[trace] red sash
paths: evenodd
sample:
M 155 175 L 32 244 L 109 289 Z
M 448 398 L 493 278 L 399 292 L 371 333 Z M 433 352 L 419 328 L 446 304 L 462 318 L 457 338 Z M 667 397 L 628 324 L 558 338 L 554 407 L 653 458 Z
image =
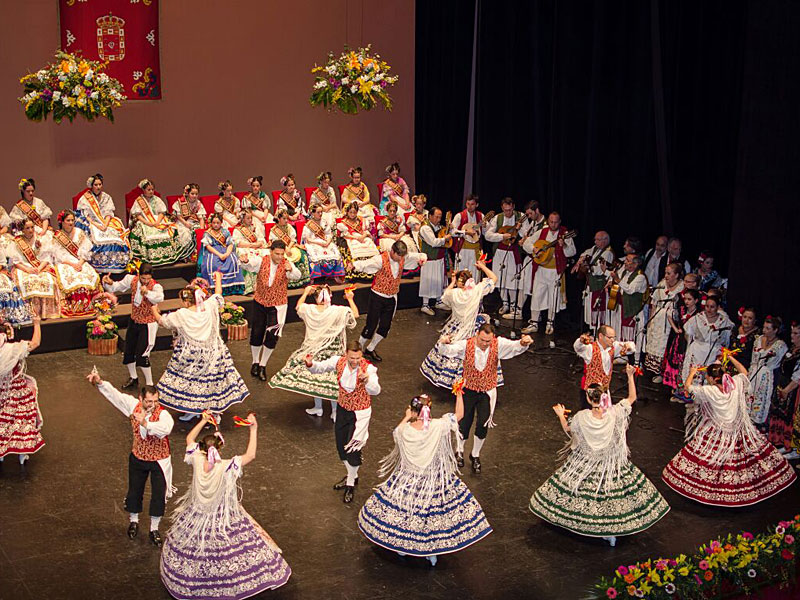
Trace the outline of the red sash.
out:
M 363 181 L 358 187 L 354 187 L 353 184 L 348 184 L 346 189 L 360 200 L 362 200 L 365 194 Z
M 330 204 L 330 197 L 326 194 L 319 188 L 317 188 L 314 193 L 314 196 L 321 202 L 326 205 Z
M 399 182 L 395 182 L 390 179 L 392 178 L 387 178 L 384 182 L 384 186 L 389 187 L 392 194 L 403 197 L 404 190 L 403 186 Z
M 248 227 L 242 224 L 236 225 L 236 228 L 246 238 L 248 242 L 253 243 L 258 241 L 256 234 Z
M 148 201 L 144 197 L 140 195 L 136 200 L 136 202 L 139 207 L 147 220 L 154 223 L 156 222 L 156 217 L 152 211 Z
M 388 218 L 384 218 L 381 222 L 383 225 L 383 227 L 393 234 L 397 234 L 399 231 L 399 223 Z
M 274 232 L 276 236 L 288 246 L 294 242 L 291 237 L 286 230 L 284 230 L 281 226 L 277 225 L 272 227 L 271 232 Z
M 315 221 L 312 219 L 306 223 L 305 227 L 309 228 L 315 235 L 323 240 L 327 241 L 327 238 L 324 229 Z
M 61 246 L 65 248 L 74 258 L 79 259 L 78 253 L 79 249 L 78 245 L 62 230 L 60 230 L 55 233 L 54 238 L 59 242 Z
M 20 251 L 32 266 L 38 269 L 41 264 L 41 262 L 36 255 L 35 252 L 28 242 L 21 235 L 14 238 L 14 240 Z
M 26 202 L 25 200 L 21 199 L 15 205 L 24 213 L 26 217 L 32 220 L 36 226 L 41 228 L 43 224 L 43 220 L 42 219 L 34 207 Z
M 245 199 L 248 199 L 252 206 L 258 210 L 263 210 L 264 198 L 261 197 L 257 198 L 253 193 L 248 193 L 245 197 Z
M 296 198 L 292 196 L 285 192 L 280 193 L 280 197 L 289 208 L 293 209 L 297 209 L 297 202 Z
M 181 217 L 185 219 L 191 219 L 200 222 L 200 218 L 197 212 L 192 210 L 187 199 L 184 197 L 180 197 L 178 203 L 179 201 L 179 208 Z
M 227 240 L 224 234 L 221 230 L 217 231 L 212 229 L 208 229 L 207 232 L 213 239 L 220 243 L 223 247 L 227 247 Z
M 359 226 L 352 225 L 352 222 L 346 219 L 341 222 L 344 223 L 351 233 L 359 233 L 359 234 L 363 233 L 363 224 L 360 218 L 357 222 Z

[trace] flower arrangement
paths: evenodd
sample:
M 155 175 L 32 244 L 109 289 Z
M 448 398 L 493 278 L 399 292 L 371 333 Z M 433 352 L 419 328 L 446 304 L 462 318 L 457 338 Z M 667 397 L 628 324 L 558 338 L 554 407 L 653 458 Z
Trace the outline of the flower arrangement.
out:
M 380 102 L 388 111 L 392 109 L 392 101 L 386 89 L 397 82 L 398 77 L 387 74 L 392 68 L 376 54 L 371 55 L 371 45 L 355 50 L 346 49 L 338 58 L 330 52 L 325 66 L 315 65 L 311 72 L 317 74 L 310 99 L 311 106 L 317 106 L 321 104 L 330 110 L 335 107 L 347 114 L 357 114 L 359 110 L 370 110 Z
M 113 109 L 119 107 L 126 98 L 122 93 L 123 89 L 119 81 L 107 75 L 104 71 L 108 63 L 88 60 L 77 55 L 58 50 L 55 55 L 56 61 L 33 73 L 24 76 L 19 80 L 24 87 L 24 94 L 19 100 L 24 106 L 26 116 L 33 121 L 43 121 L 52 112 L 54 122 L 59 123 L 66 117 L 71 123 L 76 116 L 81 115 L 91 122 L 97 117 L 104 117 L 113 122 Z
M 223 325 L 241 325 L 246 324 L 245 313 L 245 309 L 242 307 L 230 302 L 226 302 L 220 310 L 221 314 L 221 320 Z
M 117 297 L 113 294 L 108 292 L 103 292 L 95 295 L 92 299 L 91 305 L 95 312 L 95 318 L 87 322 L 86 327 L 86 333 L 87 339 L 112 339 L 117 336 L 118 329 L 118 325 L 112 320 L 111 313 L 117 305 L 118 301 Z
M 777 584 L 783 586 L 794 579 L 796 571 L 797 538 L 800 534 L 800 515 L 796 515 L 792 521 L 782 521 L 769 532 L 757 535 L 747 532 L 728 535 L 703 545 L 691 556 L 681 555 L 673 559 L 651 559 L 631 565 L 620 565 L 612 577 L 603 577 L 594 584 L 591 597 L 596 599 L 633 598 L 667 599 L 716 598 L 723 594 L 737 592 L 750 594 L 760 587 Z

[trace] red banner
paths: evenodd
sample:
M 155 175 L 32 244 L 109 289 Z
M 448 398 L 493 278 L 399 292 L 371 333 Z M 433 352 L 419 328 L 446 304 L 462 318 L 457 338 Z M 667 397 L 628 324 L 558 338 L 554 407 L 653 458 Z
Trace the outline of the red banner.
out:
M 129 100 L 152 100 L 161 98 L 161 85 L 159 55 L 159 37 L 158 0 L 59 0 L 61 48 L 70 53 L 80 52 L 86 59 L 108 61 L 107 74 L 119 80 Z

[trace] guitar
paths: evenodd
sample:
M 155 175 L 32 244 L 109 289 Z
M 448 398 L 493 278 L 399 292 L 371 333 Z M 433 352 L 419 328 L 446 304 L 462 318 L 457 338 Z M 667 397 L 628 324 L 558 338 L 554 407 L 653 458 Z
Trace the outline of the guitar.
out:
M 517 239 L 519 234 L 519 230 L 524 222 L 520 219 L 515 225 L 505 225 L 498 228 L 496 232 L 497 233 L 502 235 L 506 234 L 510 234 L 511 238 L 505 243 L 510 246 L 514 244 Z
M 478 223 L 466 223 L 461 225 L 461 228 L 464 233 L 464 239 L 471 243 L 478 243 L 480 239 L 481 226 L 486 222 L 490 221 L 496 214 L 494 211 L 488 211 Z
M 437 234 L 437 238 L 444 238 L 448 235 L 452 221 L 452 211 L 447 211 L 445 218 L 445 225 L 441 228 Z M 446 241 L 443 247 L 447 248 L 451 248 L 453 244 L 453 237 Z
M 574 239 L 577 235 L 577 230 L 570 230 L 562 236 L 558 236 L 555 240 L 548 242 L 544 239 L 540 239 L 533 243 L 532 257 L 536 264 L 550 268 L 555 267 L 555 247 L 560 239 Z
M 619 303 L 620 295 L 619 279 L 616 275 L 617 269 L 622 265 L 622 261 L 615 259 L 612 264 L 607 267 L 612 271 L 612 278 L 613 282 L 608 291 L 607 310 L 611 311 L 616 310 Z

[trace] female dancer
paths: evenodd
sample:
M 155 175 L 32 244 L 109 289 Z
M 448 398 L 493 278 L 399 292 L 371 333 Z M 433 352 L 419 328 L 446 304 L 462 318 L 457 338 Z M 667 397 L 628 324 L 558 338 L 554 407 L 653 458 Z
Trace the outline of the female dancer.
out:
M 72 210 L 63 210 L 57 218 L 60 229 L 54 234 L 50 247 L 50 253 L 55 268 L 56 280 L 60 291 L 62 316 L 69 317 L 90 316 L 95 314 L 91 304 L 94 294 L 102 290 L 99 273 L 88 263 L 91 253 L 91 243 L 86 235 L 75 226 L 76 216 Z
M 769 420 L 769 441 L 778 448 L 787 460 L 794 460 L 800 457 L 800 403 L 798 403 L 798 382 L 800 382 L 800 324 L 793 322 L 791 326 L 790 339 L 790 349 L 784 356 L 781 362 L 778 380 Z
M 34 327 L 31 341 L 11 342 L 13 338 L 13 330 L 6 322 L 0 322 L 0 400 L 0 469 L 4 458 L 8 454 L 18 454 L 20 464 L 23 470 L 30 455 L 41 449 L 45 443 L 40 432 L 43 422 L 38 402 L 38 387 L 35 379 L 25 374 L 25 358 L 41 344 L 41 329 L 39 316 L 34 314 L 33 321 Z
M 199 257 L 198 268 L 199 276 L 209 282 L 214 281 L 213 273 L 220 272 L 223 277 L 222 281 L 223 295 L 232 295 L 244 293 L 245 283 L 238 256 L 235 251 L 236 246 L 230 233 L 223 226 L 223 218 L 219 213 L 213 213 L 209 220 L 210 228 L 204 233 L 201 243 L 201 252 Z
M 345 272 L 340 253 L 336 243 L 334 229 L 325 218 L 324 210 L 322 204 L 312 204 L 309 213 L 310 218 L 306 223 L 302 232 L 301 241 L 307 250 L 310 267 L 310 277 L 312 281 L 321 278 L 332 278 L 339 284 L 344 282 Z
M 302 245 L 297 244 L 297 232 L 294 225 L 289 224 L 290 216 L 286 209 L 280 208 L 276 213 L 276 224 L 270 229 L 269 240 L 270 245 L 274 240 L 280 240 L 286 244 L 286 258 L 292 262 L 300 272 L 301 276 L 298 280 L 289 282 L 288 289 L 293 289 L 307 285 L 310 281 L 310 271 L 308 255 L 305 249 Z
M 219 332 L 219 313 L 224 304 L 222 296 L 222 273 L 214 272 L 215 294 L 206 300 L 203 288 L 192 284 L 179 293 L 184 308 L 162 316 L 156 305 L 151 309 L 159 325 L 177 331 L 178 336 L 172 356 L 158 384 L 159 400 L 162 405 L 185 414 L 179 420 L 188 421 L 206 411 L 219 414 L 234 404 L 244 401 L 250 395 L 247 387 L 234 365 L 231 355 Z
M 680 494 L 703 504 L 728 507 L 751 505 L 775 495 L 793 483 L 797 477 L 790 465 L 755 427 L 747 414 L 746 396 L 749 385 L 747 370 L 735 357 L 728 356 L 738 373 L 732 378 L 718 362 L 706 368 L 706 385 L 692 385 L 699 369 L 698 365 L 693 365 L 686 380 L 686 386 L 693 396 L 696 408 L 686 429 L 686 445 L 665 467 L 662 477 L 671 488 Z
M 565 407 L 560 404 L 553 407 L 565 432 L 571 439 L 562 451 L 568 457 L 563 465 L 531 497 L 530 508 L 537 516 L 576 533 L 592 537 L 601 537 L 614 546 L 618 536 L 638 533 L 652 526 L 670 510 L 667 502 L 654 486 L 637 467 L 630 462 L 626 436 L 632 404 L 636 401 L 635 368 L 629 364 L 626 368 L 628 383 L 628 397 L 613 405 L 608 389 L 601 384 L 590 384 L 585 393 L 591 409 L 582 409 L 568 422 Z
M 178 230 L 169 219 L 167 207 L 160 197 L 156 196 L 154 185 L 149 179 L 143 179 L 137 184 L 142 193 L 134 202 L 130 211 L 130 232 L 129 239 L 133 256 L 155 266 L 171 264 L 190 257 L 196 246 L 193 240 L 180 236 Z
M 31 303 L 32 310 L 43 319 L 60 317 L 60 293 L 56 282 L 55 271 L 49 260 L 50 256 L 50 243 L 36 235 L 34 222 L 30 219 L 26 219 L 23 225 L 22 234 L 15 237 L 13 242 L 6 249 L 9 265 L 13 265 L 13 274 L 22 298 Z
M 126 238 L 126 230 L 120 219 L 115 216 L 115 207 L 112 197 L 103 190 L 104 181 L 102 174 L 98 173 L 88 178 L 86 184 L 89 189 L 79 198 L 77 205 L 78 218 L 75 224 L 90 235 L 92 243 L 92 253 L 90 264 L 100 273 L 121 273 L 125 270 L 130 260 L 130 248 Z
M 762 334 L 756 340 L 753 348 L 751 361 L 749 369 L 750 389 L 748 400 L 748 411 L 751 419 L 756 426 L 763 430 L 765 429 L 775 388 L 779 379 L 781 362 L 788 349 L 786 344 L 778 336 L 782 328 L 782 320 L 778 317 L 770 316 L 766 317 L 762 329 Z
M 379 252 L 368 230 L 365 222 L 359 215 L 359 206 L 357 202 L 352 202 L 346 206 L 346 215 L 337 225 L 339 249 L 345 265 L 346 277 L 347 281 L 372 281 L 372 276 L 356 270 L 354 261 L 367 259 L 377 256 Z
M 254 414 L 248 415 L 249 441 L 246 452 L 231 459 L 222 459 L 219 452 L 225 444 L 221 434 L 206 435 L 197 443 L 196 438 L 206 424 L 213 421 L 209 413 L 203 413 L 201 420 L 187 436 L 185 460 L 193 469 L 192 487 L 181 500 L 163 546 L 160 564 L 161 579 L 170 594 L 179 600 L 216 599 L 240 600 L 286 584 L 291 574 L 291 569 L 281 555 L 281 550 L 266 532 L 241 505 L 238 482 L 244 467 L 256 458 L 258 424 Z
M 425 395 L 412 399 L 403 418 L 393 432 L 395 448 L 381 463 L 380 477 L 389 476 L 372 494 L 360 511 L 358 521 L 359 528 L 369 541 L 400 554 L 427 558 L 434 566 L 440 554 L 456 552 L 486 537 L 492 530 L 480 505 L 459 477 L 453 447 L 453 439 L 458 437 L 458 423 L 464 415 L 463 396 L 459 390 L 456 396 L 455 413 L 448 413 L 437 419 L 430 418 L 430 398 Z
M 468 339 L 476 335 L 481 324 L 488 321 L 488 316 L 479 313 L 483 298 L 494 290 L 497 277 L 486 265 L 483 261 L 478 261 L 475 266 L 484 273 L 485 279 L 476 285 L 470 270 L 463 270 L 453 274 L 450 284 L 442 296 L 442 302 L 452 309 L 452 314 L 441 330 L 440 340 L 446 336 L 453 342 Z M 462 376 L 463 366 L 463 359 L 446 356 L 439 351 L 438 341 L 426 357 L 420 368 L 423 375 L 433 384 L 440 387 L 451 388 L 457 379 Z M 498 360 L 498 386 L 503 385 L 502 371 Z
M 684 331 L 687 321 L 697 314 L 700 304 L 700 294 L 697 290 L 685 289 L 681 296 L 681 302 L 676 303 L 675 307 L 667 317 L 671 329 L 667 343 L 662 370 L 663 384 L 673 390 L 672 402 L 684 402 L 688 400 L 684 391 L 681 374 L 687 346 L 687 341 Z
M 323 399 L 331 400 L 331 419 L 335 421 L 338 393 L 338 383 L 335 371 L 317 374 L 311 373 L 305 362 L 305 357 L 310 354 L 315 361 L 322 361 L 337 355 L 344 355 L 346 346 L 346 330 L 354 327 L 359 314 L 353 299 L 354 295 L 352 290 L 346 289 L 344 294 L 349 306 L 332 305 L 330 288 L 326 285 L 320 286 L 311 285 L 305 288 L 297 303 L 296 312 L 306 326 L 305 338 L 301 346 L 289 358 L 286 364 L 269 381 L 270 387 L 312 396 L 315 404 L 313 408 L 306 409 L 306 414 L 321 417 L 323 413 Z M 305 301 L 310 293 L 314 293 L 315 305 L 309 305 Z

